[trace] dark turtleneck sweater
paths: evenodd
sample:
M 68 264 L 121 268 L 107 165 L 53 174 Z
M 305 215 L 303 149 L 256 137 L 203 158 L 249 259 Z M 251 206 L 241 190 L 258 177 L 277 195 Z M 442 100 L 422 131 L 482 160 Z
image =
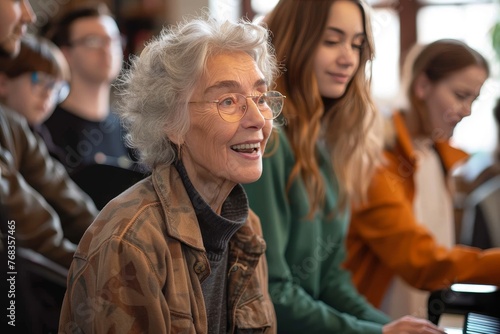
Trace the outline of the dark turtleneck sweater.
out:
M 238 184 L 232 190 L 223 204 L 220 215 L 215 212 L 211 208 L 200 195 L 191 182 L 182 162 L 176 161 L 175 166 L 181 178 L 195 210 L 207 256 L 210 263 L 210 275 L 201 284 L 207 315 L 208 329 L 208 333 L 213 334 L 227 333 L 227 283 L 228 261 L 228 245 L 229 241 L 236 231 L 244 224 L 247 219 L 249 210 L 248 200 L 242 186 Z

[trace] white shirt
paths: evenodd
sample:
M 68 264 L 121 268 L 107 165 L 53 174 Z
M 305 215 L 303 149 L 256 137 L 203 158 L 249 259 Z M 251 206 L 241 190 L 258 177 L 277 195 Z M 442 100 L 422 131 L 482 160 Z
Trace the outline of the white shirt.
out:
M 415 185 L 414 212 L 417 221 L 426 226 L 433 235 L 438 243 L 450 248 L 455 244 L 455 230 L 452 198 L 440 159 L 437 153 L 432 147 L 432 142 L 427 140 L 414 140 L 414 145 L 418 160 L 417 169 L 414 175 Z M 429 292 L 419 290 L 410 286 L 399 277 L 395 277 L 390 286 L 381 306 L 381 309 L 394 319 L 406 315 L 411 315 L 422 318 L 427 318 L 427 304 Z

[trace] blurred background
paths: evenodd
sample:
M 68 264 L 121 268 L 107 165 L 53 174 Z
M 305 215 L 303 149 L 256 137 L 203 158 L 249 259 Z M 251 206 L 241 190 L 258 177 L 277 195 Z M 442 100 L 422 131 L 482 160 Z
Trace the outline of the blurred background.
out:
M 399 74 L 400 63 L 408 50 L 414 43 L 426 43 L 442 38 L 455 38 L 463 41 L 482 53 L 489 61 L 493 73 L 484 86 L 479 99 L 474 103 L 472 115 L 458 125 L 453 138 L 455 145 L 472 154 L 494 151 L 498 136 L 492 114 L 492 109 L 496 99 L 500 96 L 500 22 L 500 0 L 367 0 L 373 9 L 373 19 L 372 23 L 376 45 L 376 58 L 373 64 L 372 89 L 374 97 L 382 113 L 390 112 L 394 102 L 398 98 L 400 85 Z M 205 9 L 216 15 L 232 19 L 247 17 L 253 20 L 258 20 L 273 8 L 279 0 L 104 0 L 112 10 L 126 41 L 124 52 L 127 60 L 128 55 L 140 53 L 145 41 L 160 31 L 162 26 L 172 24 L 187 16 L 199 13 Z M 32 29 L 37 30 L 60 11 L 62 7 L 80 0 L 30 0 L 39 19 Z M 496 26 L 497 32 L 496 53 L 493 33 Z

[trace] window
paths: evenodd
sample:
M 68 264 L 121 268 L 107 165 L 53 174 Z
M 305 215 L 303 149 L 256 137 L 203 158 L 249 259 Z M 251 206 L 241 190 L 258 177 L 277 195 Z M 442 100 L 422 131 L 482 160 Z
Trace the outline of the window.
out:
M 399 29 L 399 17 L 396 11 L 392 9 L 374 9 L 372 17 L 372 26 L 375 44 L 375 57 L 372 67 L 372 94 L 377 105 L 383 113 L 390 113 L 393 104 L 399 92 L 399 42 L 400 38 Z

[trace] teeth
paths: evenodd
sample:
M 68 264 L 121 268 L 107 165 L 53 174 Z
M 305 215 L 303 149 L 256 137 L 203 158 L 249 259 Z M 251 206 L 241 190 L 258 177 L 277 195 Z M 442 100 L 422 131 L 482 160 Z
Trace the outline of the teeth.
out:
M 259 143 L 255 143 L 253 144 L 243 144 L 231 146 L 232 149 L 238 150 L 253 149 L 260 148 L 260 144 Z

